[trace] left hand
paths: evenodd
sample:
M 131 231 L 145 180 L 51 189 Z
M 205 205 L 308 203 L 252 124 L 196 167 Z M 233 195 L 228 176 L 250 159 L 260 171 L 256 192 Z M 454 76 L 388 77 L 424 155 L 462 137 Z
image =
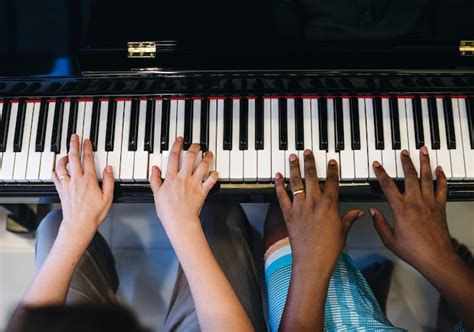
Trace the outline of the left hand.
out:
M 338 195 L 339 189 L 338 166 L 336 160 L 331 160 L 328 165 L 326 182 L 322 192 L 319 183 L 313 153 L 309 150 L 304 150 L 304 164 L 305 182 L 301 177 L 298 158 L 294 154 L 290 155 L 290 183 L 292 192 L 299 190 L 305 191 L 294 196 L 291 202 L 284 186 L 284 180 L 281 174 L 277 173 L 275 178 L 276 192 L 287 228 L 295 264 L 301 261 L 304 265 L 313 262 L 322 263 L 326 266 L 334 267 L 338 257 L 344 247 L 347 235 L 352 224 L 355 220 L 363 215 L 363 211 L 359 209 L 350 210 L 341 219 L 338 209 Z
M 99 185 L 96 173 L 93 153 L 91 141 L 86 139 L 83 143 L 82 165 L 81 162 L 79 143 L 79 137 L 74 134 L 71 137 L 69 154 L 58 161 L 55 170 L 52 174 L 52 178 L 61 201 L 63 217 L 63 225 L 71 229 L 75 232 L 87 233 L 88 235 L 95 234 L 99 226 L 106 216 L 111 206 L 113 199 L 114 180 L 113 173 L 111 166 L 107 166 L 103 174 L 102 189 Z

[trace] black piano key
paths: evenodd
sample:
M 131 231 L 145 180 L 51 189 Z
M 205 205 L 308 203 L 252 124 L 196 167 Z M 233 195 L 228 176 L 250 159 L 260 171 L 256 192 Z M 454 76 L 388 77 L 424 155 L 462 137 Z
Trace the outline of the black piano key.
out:
M 295 121 L 296 119 L 295 127 L 296 149 L 297 150 L 304 150 L 305 143 L 304 140 L 304 121 L 303 106 L 303 102 L 302 98 L 296 98 L 295 101 Z
M 233 100 L 230 98 L 226 98 L 224 101 L 224 121 L 223 144 L 223 149 L 226 150 L 232 150 L 232 144 L 233 114 Z
M 335 110 L 334 114 L 335 130 L 335 148 L 336 152 L 338 152 L 342 150 L 344 150 L 344 136 L 343 115 L 343 111 L 342 98 L 338 97 L 339 98 L 335 98 Z
M 24 100 L 19 101 L 18 109 L 17 118 L 15 129 L 14 140 L 14 152 L 21 152 L 23 139 L 24 126 L 26 110 L 26 104 Z
M 287 126 L 288 128 L 287 117 L 287 102 L 286 98 L 280 98 L 279 101 L 278 117 L 279 125 L 279 149 L 282 150 L 287 150 L 288 148 L 288 131 Z
M 99 99 L 94 97 L 93 104 L 91 118 L 91 124 L 89 138 L 91 142 L 93 149 L 93 151 L 97 151 L 98 135 L 99 131 L 100 107 L 101 103 Z
M 373 99 L 374 114 L 375 136 L 376 149 L 378 150 L 382 150 L 385 148 L 384 145 L 384 137 L 383 122 L 382 101 L 380 97 L 377 97 Z
M 355 96 L 350 99 L 350 110 L 351 132 L 351 146 L 352 150 L 360 150 L 361 148 L 360 132 L 359 117 L 359 107 L 358 100 Z
M 471 149 L 474 149 L 474 97 L 473 99 L 472 97 L 467 100 L 466 101 L 468 122 L 470 141 Z
M 413 99 L 414 126 L 415 132 L 415 139 L 416 149 L 419 149 L 424 146 L 424 139 L 423 122 L 422 115 L 421 98 L 417 97 Z
M 145 135 L 145 140 L 144 145 L 145 151 L 150 152 L 148 153 L 153 153 L 154 143 L 154 133 L 155 111 L 155 101 L 151 99 L 149 99 L 148 101 L 147 99 L 146 112 Z
M 38 120 L 38 126 L 36 134 L 35 145 L 35 151 L 38 152 L 43 152 L 45 147 L 45 143 L 46 129 L 48 113 L 49 108 L 49 104 L 47 100 L 42 100 L 40 106 L 40 108 Z
M 318 106 L 319 114 L 319 128 L 320 150 L 328 150 L 328 133 L 327 129 L 328 123 L 327 118 L 328 120 L 327 113 L 328 113 L 327 106 L 327 99 L 323 97 L 319 99 L 319 108 Z
M 137 151 L 138 129 L 140 110 L 140 101 L 137 99 L 133 99 L 132 102 L 131 107 L 130 122 L 129 135 L 128 150 L 131 151 Z
M 454 128 L 453 111 L 451 98 L 447 97 L 446 96 L 443 100 L 444 111 L 445 119 L 446 130 L 447 140 L 448 149 L 456 149 L 456 138 Z
M 10 117 L 11 109 L 11 105 L 10 101 L 6 100 L 3 103 L 3 105 L 2 116 L 0 124 L 0 152 L 5 152 L 8 138 L 8 132 Z
M 396 150 L 400 150 L 401 148 L 401 143 L 400 122 L 398 100 L 396 97 L 391 97 L 390 100 L 390 113 L 391 129 L 392 149 Z
M 209 110 L 210 104 L 208 99 L 204 97 L 201 101 L 201 121 L 200 125 L 201 129 L 200 136 L 200 141 L 201 149 L 203 152 L 207 152 L 209 148 Z
M 240 129 L 239 136 L 239 149 L 242 150 L 248 150 L 248 121 L 249 123 L 248 114 L 248 99 L 245 97 L 240 100 L 240 120 L 239 124 Z
M 264 148 L 264 102 L 263 98 L 259 97 L 257 97 L 255 101 L 255 146 L 256 150 L 263 150 Z
M 184 150 L 188 150 L 190 146 L 193 142 L 192 141 L 193 135 L 192 130 L 193 132 L 193 100 L 191 99 L 186 99 L 185 102 L 185 111 L 184 132 Z
M 70 139 L 72 135 L 76 132 L 77 125 L 78 107 L 78 102 L 75 98 L 70 101 L 70 109 L 68 122 L 67 139 L 67 143 L 66 141 L 67 146 L 67 150 L 69 153 L 70 143 Z
M 58 154 L 60 153 L 61 147 L 62 126 L 63 120 L 64 105 L 64 101 L 59 99 L 56 102 L 55 106 L 53 124 L 52 130 L 51 145 L 51 152 Z
M 115 127 L 116 117 L 116 113 L 117 101 L 112 99 L 111 99 L 108 104 L 107 117 L 106 132 L 105 151 L 113 151 L 114 145 Z
M 428 100 L 429 119 L 430 127 L 430 134 L 432 146 L 431 148 L 434 149 L 440 149 L 440 136 L 438 119 L 438 115 L 436 98 L 431 96 Z
M 165 99 L 164 101 L 163 99 L 162 110 L 161 132 L 161 137 L 160 141 L 161 145 L 161 152 L 169 150 L 169 137 L 170 115 L 170 101 L 169 99 Z

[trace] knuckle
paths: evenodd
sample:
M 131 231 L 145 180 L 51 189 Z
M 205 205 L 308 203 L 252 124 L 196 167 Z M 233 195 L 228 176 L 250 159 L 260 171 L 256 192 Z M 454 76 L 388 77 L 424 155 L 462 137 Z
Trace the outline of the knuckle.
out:
M 313 163 L 313 165 L 309 165 L 305 164 L 305 175 L 308 177 L 315 177 L 316 175 L 316 168 Z
M 431 182 L 433 179 L 431 173 L 423 173 L 421 179 L 424 181 Z

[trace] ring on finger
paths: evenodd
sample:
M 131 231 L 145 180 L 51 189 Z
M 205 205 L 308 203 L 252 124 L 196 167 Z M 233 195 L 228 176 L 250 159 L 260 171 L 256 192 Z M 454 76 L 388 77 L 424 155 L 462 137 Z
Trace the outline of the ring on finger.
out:
M 298 194 L 302 194 L 306 191 L 303 189 L 298 189 L 300 190 L 295 190 L 293 193 L 293 197 L 297 196 Z
M 64 174 L 60 176 L 57 178 L 61 181 L 65 179 L 71 177 L 67 174 Z

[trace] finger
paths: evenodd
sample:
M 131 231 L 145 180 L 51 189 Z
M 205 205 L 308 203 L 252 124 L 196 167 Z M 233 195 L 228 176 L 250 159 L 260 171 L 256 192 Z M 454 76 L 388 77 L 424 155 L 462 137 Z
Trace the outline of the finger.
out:
M 193 169 L 196 161 L 197 156 L 200 150 L 200 145 L 195 143 L 193 143 L 185 153 L 181 167 L 180 172 L 191 175 L 193 173 Z
M 327 171 L 327 176 L 326 181 L 324 187 L 324 193 L 337 201 L 338 197 L 339 189 L 339 183 L 338 164 L 336 160 L 332 159 L 331 159 L 328 164 Z
M 179 169 L 180 156 L 183 146 L 183 139 L 182 137 L 178 137 L 175 141 L 170 152 L 169 153 L 167 172 L 166 176 L 170 176 L 177 174 L 177 173 Z
M 83 174 L 81 165 L 79 147 L 79 136 L 75 134 L 71 135 L 70 145 L 70 149 L 68 154 L 69 160 L 69 166 L 71 174 L 71 176 L 76 176 L 81 175 Z
M 423 196 L 427 198 L 434 196 L 433 187 L 433 179 L 428 150 L 426 146 L 425 146 L 420 149 L 421 179 L 421 189 Z
M 202 185 L 202 188 L 206 196 L 208 195 L 208 194 L 217 182 L 218 178 L 218 172 L 216 171 L 212 171 L 209 176 L 206 180 Z
M 320 188 L 314 156 L 311 150 L 308 149 L 304 151 L 304 167 L 305 179 L 306 195 L 308 196 L 309 194 L 314 195 L 318 197 L 320 194 Z
M 68 181 L 69 175 L 67 168 L 68 160 L 69 159 L 67 155 L 63 157 L 57 162 L 55 170 L 56 174 L 58 177 L 58 179 L 64 176 L 67 176 L 62 180 L 60 180 L 60 182 L 64 181 Z
M 276 173 L 275 178 L 275 187 L 277 198 L 279 202 L 280 207 L 284 216 L 288 213 L 292 206 L 292 203 L 287 193 L 284 185 L 284 181 L 283 177 L 280 173 Z
M 447 179 L 445 174 L 441 166 L 436 167 L 437 186 L 435 196 L 436 197 L 436 201 L 442 204 L 445 204 L 447 199 L 448 190 Z
M 104 200 L 108 203 L 112 203 L 113 199 L 114 185 L 114 179 L 113 170 L 112 166 L 108 165 L 104 170 L 103 174 L 102 187 L 102 191 Z
M 372 208 L 371 207 L 370 212 L 375 228 L 384 245 L 390 250 L 395 242 L 395 238 L 393 228 L 389 225 L 384 216 L 378 209 Z
M 293 193 L 298 190 L 305 190 L 304 185 L 301 177 L 298 157 L 294 154 L 291 154 L 289 158 L 290 168 L 290 181 L 291 189 Z M 302 193 L 295 196 L 294 197 L 293 201 L 299 201 L 304 200 L 305 196 L 305 192 Z
M 156 166 L 153 166 L 152 169 L 152 173 L 150 179 L 150 185 L 153 192 L 154 193 L 159 190 L 162 184 L 161 174 L 161 170 Z
M 209 151 L 205 153 L 204 157 L 199 164 L 196 169 L 192 177 L 200 181 L 204 181 L 203 180 L 209 172 L 209 169 L 211 164 L 213 160 L 213 155 L 211 151 Z
M 353 209 L 347 212 L 346 212 L 342 218 L 342 221 L 346 230 L 346 234 L 347 234 L 354 222 L 358 219 L 364 215 L 364 211 L 360 209 Z
M 410 194 L 417 195 L 421 194 L 420 189 L 417 172 L 412 162 L 407 150 L 403 150 L 401 153 L 401 158 L 405 179 L 405 194 Z
M 85 139 L 83 145 L 83 161 L 84 173 L 90 174 L 95 176 L 93 177 L 97 177 L 93 151 L 92 144 L 90 140 L 89 139 Z
M 59 195 L 60 195 L 61 187 L 61 182 L 58 177 L 55 171 L 52 171 L 51 177 L 52 179 L 56 189 Z
M 372 166 L 377 179 L 380 186 L 383 191 L 387 201 L 391 204 L 401 199 L 401 194 L 397 187 L 395 183 L 386 172 L 382 165 L 378 161 L 374 161 Z

